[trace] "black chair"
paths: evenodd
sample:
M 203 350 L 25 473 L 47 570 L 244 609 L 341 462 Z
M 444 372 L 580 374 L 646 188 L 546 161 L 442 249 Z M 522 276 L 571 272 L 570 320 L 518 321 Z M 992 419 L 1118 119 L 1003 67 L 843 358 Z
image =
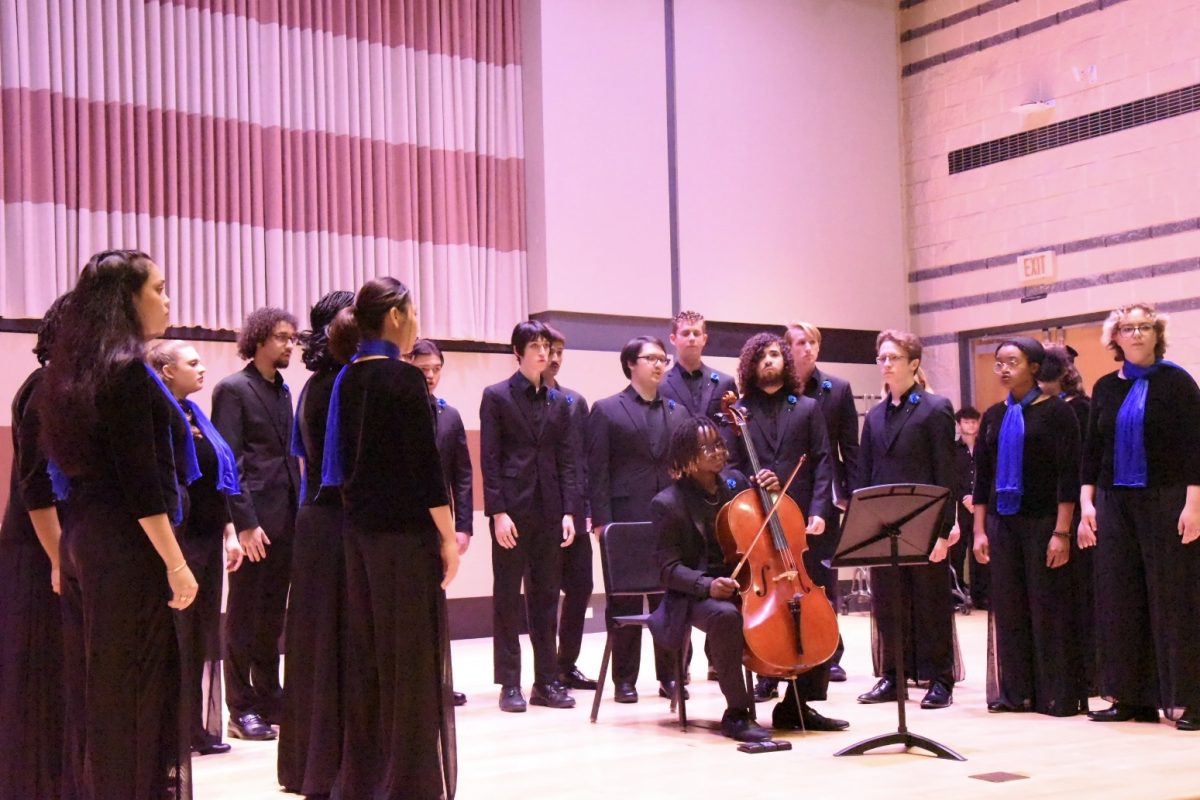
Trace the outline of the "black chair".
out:
M 623 596 L 638 596 L 642 598 L 642 607 L 645 612 L 649 598 L 664 594 L 655 553 L 657 542 L 651 522 L 611 523 L 601 532 L 599 541 L 606 601 Z M 675 695 L 672 699 L 672 711 L 677 711 L 681 727 L 686 730 L 687 720 L 683 695 L 687 645 L 675 656 Z M 595 724 L 606 682 L 612 647 L 612 633 L 608 632 L 606 639 L 590 720 Z M 635 615 L 614 616 L 613 623 L 616 627 L 646 627 L 650 616 L 648 612 Z

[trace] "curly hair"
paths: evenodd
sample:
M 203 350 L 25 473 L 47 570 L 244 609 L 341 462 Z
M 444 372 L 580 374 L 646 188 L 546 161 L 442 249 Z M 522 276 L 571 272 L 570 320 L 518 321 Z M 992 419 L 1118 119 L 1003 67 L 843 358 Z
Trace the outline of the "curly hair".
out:
M 1069 353 L 1065 347 L 1057 345 L 1047 345 L 1045 349 L 1045 360 L 1038 377 L 1042 381 L 1057 381 L 1066 397 L 1087 397 L 1081 375 L 1071 359 Z
M 1141 310 L 1150 320 L 1153 325 L 1156 336 L 1154 358 L 1158 360 L 1164 357 L 1168 345 L 1167 326 L 1169 319 L 1167 315 L 1156 312 L 1155 307 L 1149 303 L 1135 302 L 1113 310 L 1102 325 L 1101 343 L 1114 353 L 1114 361 L 1123 362 L 1125 358 L 1123 350 L 1117 342 L 1117 330 L 1123 318 L 1136 310 Z
M 294 315 L 282 309 L 273 307 L 264 307 L 255 310 L 248 315 L 242 328 L 238 333 L 237 344 L 238 354 L 247 361 L 254 358 L 259 347 L 264 344 L 280 322 L 286 322 L 294 328 L 299 327 Z
M 88 457 L 82 450 L 97 425 L 96 399 L 107 381 L 129 362 L 141 361 L 145 353 L 143 328 L 134 300 L 150 278 L 153 262 L 146 253 L 135 250 L 104 250 L 93 255 L 83 269 L 69 301 L 61 309 L 45 375 L 42 396 L 55 398 L 53 402 L 43 404 L 41 438 L 44 449 L 66 474 L 77 474 L 83 470 Z
M 724 445 L 718 426 L 714 421 L 702 416 L 695 416 L 676 429 L 670 437 L 667 453 L 667 468 L 670 475 L 676 479 L 693 470 L 701 455 L 701 440 L 714 437 L 717 442 Z
M 783 386 L 786 391 L 792 392 L 796 391 L 795 367 L 790 348 L 780 335 L 764 332 L 753 336 L 744 344 L 740 354 L 738 368 L 738 384 L 744 393 L 757 388 L 757 380 L 756 367 L 766 349 L 773 344 L 779 347 L 783 360 Z
M 681 310 L 673 317 L 672 321 L 671 334 L 677 333 L 682 326 L 689 325 L 699 325 L 702 331 L 706 332 L 706 321 L 704 315 L 692 310 Z
M 49 361 L 51 349 L 55 340 L 65 307 L 71 296 L 71 292 L 68 291 L 56 299 L 48 309 L 42 319 L 37 331 L 37 340 L 33 352 L 40 365 L 45 366 Z
M 302 359 L 308 371 L 319 372 L 339 368 L 340 362 L 334 357 L 329 346 L 329 326 L 339 311 L 352 305 L 355 297 L 351 291 L 335 290 L 326 294 L 311 308 L 309 321 L 311 328 L 300 333 L 297 340 L 303 349 Z

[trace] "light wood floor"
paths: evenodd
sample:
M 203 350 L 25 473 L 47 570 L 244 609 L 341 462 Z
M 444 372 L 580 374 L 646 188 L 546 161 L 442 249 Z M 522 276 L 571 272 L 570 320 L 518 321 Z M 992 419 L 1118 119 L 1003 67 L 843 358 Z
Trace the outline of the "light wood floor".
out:
M 830 700 L 817 706 L 823 713 L 851 721 L 848 732 L 788 735 L 793 751 L 751 756 L 737 752 L 735 743 L 700 727 L 679 732 L 664 701 L 657 698 L 649 647 L 644 645 L 640 703 L 618 706 L 605 698 L 597 725 L 588 722 L 592 692 L 575 692 L 579 706 L 570 711 L 532 707 L 524 715 L 501 714 L 491 676 L 491 640 L 467 640 L 453 644 L 457 687 L 469 695 L 469 704 L 458 710 L 459 798 L 599 798 L 623 800 L 676 797 L 731 798 L 747 793 L 758 798 L 926 798 L 1200 798 L 1200 733 L 1177 732 L 1171 724 L 1097 724 L 1081 716 L 1061 720 L 1037 715 L 991 715 L 986 712 L 983 689 L 986 615 L 978 613 L 956 619 L 968 673 L 950 709 L 924 711 L 909 701 L 909 729 L 952 747 L 968 759 L 963 763 L 896 751 L 837 759 L 833 752 L 872 735 L 896 730 L 895 705 L 859 706 L 854 697 L 870 688 L 869 623 L 865 616 L 841 617 L 849 682 L 831 685 Z M 275 744 L 234 741 L 232 753 L 193 760 L 197 800 L 286 800 L 275 782 Z M 716 684 L 701 679 L 706 671 L 701 648 L 693 668 L 689 717 L 716 721 L 725 707 Z M 581 663 L 589 675 L 597 673 L 604 635 L 588 634 Z M 970 776 L 993 772 L 1018 773 L 1028 778 L 991 784 Z M 759 720 L 769 720 L 771 704 L 759 704 Z

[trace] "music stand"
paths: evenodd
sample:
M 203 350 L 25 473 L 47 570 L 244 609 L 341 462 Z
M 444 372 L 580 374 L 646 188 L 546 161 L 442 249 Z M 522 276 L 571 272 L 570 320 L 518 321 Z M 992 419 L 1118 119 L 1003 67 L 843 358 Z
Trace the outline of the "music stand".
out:
M 862 488 L 854 492 L 847 509 L 838 550 L 831 562 L 832 566 L 887 566 L 898 568 L 902 566 L 927 564 L 936 538 L 942 527 L 943 513 L 951 492 L 944 487 L 920 484 L 895 484 Z M 901 743 L 906 750 L 915 747 L 925 749 L 939 758 L 966 761 L 964 757 L 951 749 L 926 737 L 907 731 L 905 702 L 906 686 L 902 604 L 897 603 L 894 611 L 895 621 L 891 644 L 895 656 L 898 726 L 896 732 L 878 735 L 838 751 L 834 756 L 863 755 L 874 748 Z

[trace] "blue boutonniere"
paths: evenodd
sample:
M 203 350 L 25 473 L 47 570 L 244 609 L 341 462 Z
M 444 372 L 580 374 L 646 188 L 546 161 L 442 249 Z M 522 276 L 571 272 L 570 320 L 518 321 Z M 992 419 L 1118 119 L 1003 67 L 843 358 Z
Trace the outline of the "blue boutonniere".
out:
M 827 392 L 832 390 L 832 383 L 827 379 L 821 383 L 821 389 Z
M 438 398 L 437 404 L 439 411 L 443 409 L 447 406 L 447 401 L 443 398 Z
M 786 399 L 788 404 L 791 406 L 795 406 L 797 402 L 797 396 L 789 394 Z
M 719 383 L 719 376 L 717 372 L 712 372 L 710 376 L 710 380 L 715 384 Z
M 921 400 L 920 394 L 914 391 L 908 395 L 908 401 L 911 405 L 915 406 L 919 404 Z
M 551 388 L 548 392 L 548 399 L 552 402 L 556 400 L 559 394 L 557 390 Z
M 574 396 L 567 393 L 566 398 L 566 402 L 568 406 L 572 405 L 574 401 Z
M 674 411 L 676 404 L 673 399 L 668 399 L 667 404 L 669 411 Z
M 731 478 L 727 478 L 726 483 L 727 487 L 731 490 L 735 490 L 737 485 L 735 480 Z
M 290 388 L 286 382 L 283 382 L 282 385 L 283 392 L 286 394 L 290 394 Z

